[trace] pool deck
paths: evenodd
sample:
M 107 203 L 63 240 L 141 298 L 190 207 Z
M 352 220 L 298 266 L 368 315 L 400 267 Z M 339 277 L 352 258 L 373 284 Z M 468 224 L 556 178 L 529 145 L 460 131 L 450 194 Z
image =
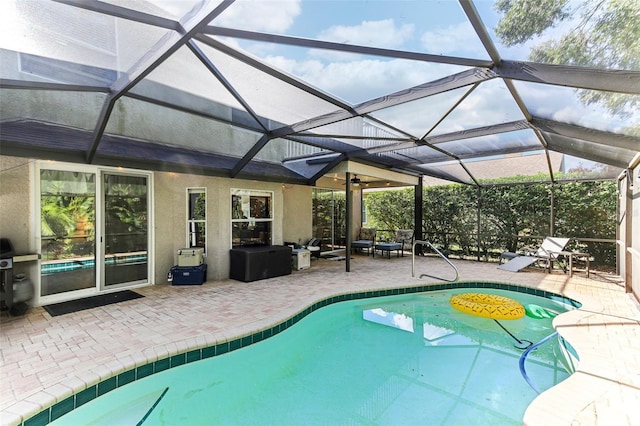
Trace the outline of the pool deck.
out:
M 439 280 L 412 278 L 411 256 L 384 258 L 357 255 L 351 258 L 351 272 L 345 273 L 345 261 L 312 260 L 312 268 L 281 277 L 247 283 L 231 280 L 208 282 L 201 286 L 180 286 L 160 285 L 143 287 L 135 290 L 147 297 L 51 318 L 43 308 L 34 308 L 22 317 L 11 317 L 4 311 L 0 318 L 0 424 L 16 425 L 54 404 L 105 379 L 138 366 L 197 348 L 202 348 L 237 337 L 245 336 L 283 321 L 312 304 L 329 296 L 361 291 L 424 285 Z M 574 346 L 580 357 L 579 371 L 565 381 L 541 394 L 528 408 L 522 422 L 527 425 L 640 425 L 640 330 L 640 308 L 620 283 L 589 279 L 579 272 L 571 278 L 559 271 L 549 274 L 529 269 L 518 273 L 498 270 L 495 263 L 456 261 L 461 281 L 486 281 L 515 284 L 558 293 L 582 302 L 583 308 L 559 316 L 553 321 L 556 328 Z M 426 273 L 444 278 L 452 277 L 453 272 L 442 259 L 427 257 L 416 259 L 416 274 Z

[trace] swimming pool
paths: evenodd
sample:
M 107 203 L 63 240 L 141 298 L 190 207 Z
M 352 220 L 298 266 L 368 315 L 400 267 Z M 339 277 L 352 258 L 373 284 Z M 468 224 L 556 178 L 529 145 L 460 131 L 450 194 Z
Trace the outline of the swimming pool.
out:
M 553 332 L 550 319 L 525 318 L 501 322 L 506 331 L 491 320 L 458 312 L 449 305 L 450 295 L 470 291 L 460 289 L 354 300 L 331 304 L 286 326 L 287 331 L 231 352 L 167 370 L 117 388 L 61 417 L 53 424 L 137 424 L 143 419 L 145 424 L 459 424 L 521 424 L 525 408 L 537 395 L 520 374 L 518 363 L 523 350 L 514 348 L 516 339 L 538 342 Z M 527 360 L 527 373 L 539 389 L 546 389 L 569 376 L 562 368 L 552 344 L 546 344 L 531 352 Z M 494 289 L 473 289 L 478 292 L 506 295 L 524 304 L 533 303 L 558 311 L 569 309 L 561 298 L 552 299 Z

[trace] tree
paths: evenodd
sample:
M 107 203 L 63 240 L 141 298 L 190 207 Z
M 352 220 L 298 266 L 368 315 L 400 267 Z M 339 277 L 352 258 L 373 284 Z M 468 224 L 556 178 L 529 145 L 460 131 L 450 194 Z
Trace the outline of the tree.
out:
M 614 181 L 598 181 L 596 182 L 568 183 L 557 186 L 556 195 L 556 235 L 585 238 L 597 238 L 616 239 L 616 208 L 617 188 Z M 602 264 L 615 265 L 616 259 L 616 243 L 584 242 L 566 248 L 590 253 L 594 258 L 596 264 Z
M 141 251 L 147 250 L 147 200 L 143 185 L 138 183 L 143 178 L 124 177 L 122 182 L 111 182 L 105 195 L 106 227 L 109 234 L 105 235 L 107 251 L 111 253 Z
M 440 247 L 445 254 L 452 252 L 460 251 L 464 254 L 470 254 L 471 248 L 475 245 L 477 232 L 475 228 L 476 222 L 476 189 L 466 185 L 452 184 L 454 185 L 438 186 L 425 188 L 424 193 L 423 216 L 424 230 L 431 242 Z
M 70 192 L 64 185 L 62 181 L 56 180 L 49 180 L 46 189 L 41 196 L 41 233 L 43 240 L 42 245 L 43 259 L 50 260 L 79 256 L 93 253 L 94 248 L 95 232 L 93 225 L 95 218 L 95 199 L 94 195 Z
M 367 211 L 371 219 L 371 225 L 383 229 L 391 230 L 400 229 L 413 229 L 414 217 L 414 192 L 413 188 L 405 188 L 407 189 L 375 192 L 368 193 L 365 200 L 367 207 Z
M 531 185 L 512 185 L 508 186 L 502 185 L 490 187 L 482 191 L 481 205 L 484 239 L 493 234 L 496 239 L 493 244 L 512 252 L 517 250 L 519 242 L 519 237 L 531 235 L 549 235 L 549 215 L 550 187 L 546 184 L 533 184 Z
M 543 34 L 548 29 L 563 23 L 569 27 L 560 37 L 541 42 L 531 49 L 529 59 L 537 62 L 606 68 L 634 70 L 640 69 L 640 0 L 586 0 L 575 2 L 567 0 L 497 0 L 494 6 L 498 12 L 503 14 L 495 30 L 502 43 L 508 46 L 521 44 Z M 579 95 L 582 102 L 586 104 L 600 103 L 616 115 L 628 116 L 640 106 L 640 98 L 630 95 L 588 90 L 580 90 Z

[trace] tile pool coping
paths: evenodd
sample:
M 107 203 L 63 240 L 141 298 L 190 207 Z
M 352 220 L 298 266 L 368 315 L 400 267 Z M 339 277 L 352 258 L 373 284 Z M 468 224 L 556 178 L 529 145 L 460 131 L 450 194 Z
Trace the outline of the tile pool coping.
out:
M 524 286 L 498 282 L 473 280 L 450 283 L 438 283 L 386 289 L 350 292 L 325 297 L 276 324 L 251 333 L 211 345 L 193 349 L 152 361 L 106 378 L 92 385 L 83 387 L 64 399 L 45 408 L 19 423 L 23 426 L 33 426 L 46 425 L 92 400 L 120 387 L 146 377 L 178 366 L 224 354 L 256 343 L 282 332 L 316 310 L 334 303 L 378 297 L 404 295 L 423 292 L 458 289 L 490 289 L 505 290 L 547 298 L 577 307 L 582 305 L 575 300 L 554 292 Z

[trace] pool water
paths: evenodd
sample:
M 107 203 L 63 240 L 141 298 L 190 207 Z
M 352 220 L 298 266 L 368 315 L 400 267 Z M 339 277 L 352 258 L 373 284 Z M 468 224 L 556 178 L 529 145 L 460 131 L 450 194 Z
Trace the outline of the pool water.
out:
M 84 258 L 69 259 L 65 260 L 45 261 L 41 262 L 41 273 L 44 275 L 48 275 L 63 272 L 75 271 L 82 269 L 91 269 L 95 268 L 95 258 L 91 257 L 82 257 Z M 113 266 L 127 264 L 145 264 L 147 261 L 147 257 L 146 253 L 138 253 L 134 254 L 125 254 L 109 255 L 105 256 L 105 266 Z
M 525 318 L 499 321 L 513 337 L 492 320 L 473 316 L 453 309 L 448 302 L 452 294 L 470 292 L 466 288 L 341 302 L 327 306 L 312 313 L 285 331 L 260 342 L 229 353 L 167 370 L 123 386 L 74 410 L 53 423 L 57 424 L 232 425 L 341 425 L 345 424 L 390 425 L 521 424 L 525 409 L 537 395 L 521 375 L 518 363 L 523 351 L 514 347 L 515 339 L 537 342 L 552 333 L 551 319 Z M 527 373 L 538 389 L 544 390 L 569 377 L 557 356 L 557 338 L 529 353 L 526 365 Z M 559 312 L 570 308 L 559 302 L 526 294 L 490 289 L 475 289 L 471 291 L 503 295 L 527 304 L 533 303 Z

